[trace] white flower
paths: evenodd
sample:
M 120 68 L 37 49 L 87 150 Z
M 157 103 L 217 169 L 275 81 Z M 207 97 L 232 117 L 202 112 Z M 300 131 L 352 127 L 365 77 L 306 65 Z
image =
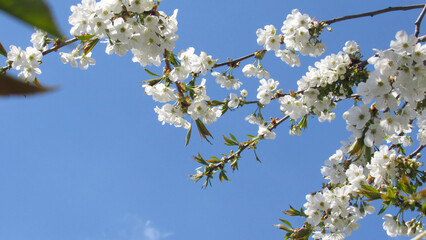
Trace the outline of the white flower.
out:
M 348 41 L 345 43 L 345 47 L 343 47 L 343 51 L 348 54 L 351 54 L 356 53 L 360 51 L 360 48 L 358 44 L 354 41 Z
M 80 59 L 80 69 L 84 70 L 88 69 L 89 65 L 95 65 L 96 63 L 95 59 L 91 58 L 92 52 L 88 52 L 90 53 L 84 54 L 82 55 Z
M 413 35 L 408 36 L 406 32 L 404 31 L 398 31 L 395 36 L 395 37 L 397 41 L 391 41 L 390 46 L 396 53 L 404 54 L 408 53 L 412 53 L 415 45 L 417 42 L 417 38 Z
M 67 53 L 61 52 L 59 53 L 61 57 L 61 61 L 65 64 L 70 63 L 71 66 L 74 67 L 78 67 L 78 64 L 77 59 L 81 58 L 80 57 L 80 54 L 78 50 L 79 49 L 74 49 L 71 53 Z
M 238 96 L 234 93 L 231 93 L 229 97 L 230 99 L 228 103 L 227 104 L 228 107 L 231 108 L 237 108 L 239 104 L 240 101 Z
M 170 123 L 168 124 L 173 125 L 176 127 L 184 127 L 185 129 L 189 129 L 190 125 L 190 123 L 183 118 L 183 113 L 178 109 L 170 104 L 166 103 L 161 109 L 157 107 L 156 106 L 155 111 L 158 115 L 158 119 L 163 125 L 166 123 Z
M 161 83 L 159 83 L 153 86 L 145 85 L 144 84 L 145 91 L 148 95 L 152 96 L 154 101 L 162 102 L 162 103 L 175 100 L 176 98 L 174 92 L 175 89 L 170 87 L 166 87 L 165 84 Z
M 387 235 L 391 237 L 395 237 L 399 234 L 397 234 L 397 230 L 398 228 L 397 223 L 392 215 L 388 214 L 386 214 L 382 219 L 386 220 L 385 221 L 383 224 L 383 229 L 386 230 Z
M 241 97 L 246 98 L 248 94 L 248 93 L 246 89 L 242 89 L 240 92 Z
M 368 106 L 363 104 L 364 105 L 360 105 L 360 107 L 354 106 L 352 106 L 349 110 L 344 113 L 343 117 L 347 122 L 348 124 L 353 125 L 358 129 L 362 129 L 369 120 L 370 120 L 371 116 Z
M 266 126 L 262 124 L 263 125 L 259 125 L 259 127 L 258 134 L 262 136 L 266 139 L 274 139 L 276 138 L 276 134 L 268 129 L 267 126 Z
M 44 32 L 38 29 L 34 29 L 37 31 L 31 35 L 31 43 L 33 43 L 33 47 L 41 51 L 45 50 L 47 49 L 47 45 L 45 39 L 47 38 L 47 34 Z

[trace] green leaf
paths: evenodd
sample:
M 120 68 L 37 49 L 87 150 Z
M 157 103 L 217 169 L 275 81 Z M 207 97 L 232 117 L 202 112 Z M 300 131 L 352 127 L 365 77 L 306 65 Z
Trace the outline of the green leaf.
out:
M 0 55 L 2 55 L 6 57 L 7 57 L 7 51 L 6 51 L 0 41 Z
M 368 200 L 373 200 L 380 199 L 382 196 L 378 190 L 368 185 L 362 185 L 362 188 L 365 190 L 360 190 L 360 193 L 366 197 L 370 199 Z
M 197 127 L 201 137 L 206 140 L 211 144 L 211 143 L 207 137 L 209 137 L 213 138 L 213 137 L 204 124 L 200 119 L 197 119 L 196 122 Z
M 15 95 L 22 95 L 35 94 L 48 92 L 54 90 L 54 88 L 39 87 L 25 83 L 19 80 L 12 77 L 8 76 L 5 74 L 0 74 L 0 95 L 4 96 Z
M 390 205 L 383 205 L 383 206 L 380 211 L 379 211 L 377 215 L 379 215 L 383 213 Z
M 359 138 L 351 145 L 351 146 L 348 152 L 349 155 L 354 155 L 359 153 L 360 151 L 364 146 L 364 144 L 363 139 Z
M 145 67 L 144 66 L 145 71 L 152 76 L 156 77 L 160 77 L 160 76 L 152 72 Z
M 282 219 L 280 219 L 280 221 L 292 228 L 293 228 L 290 222 L 286 220 Z
M 199 156 L 193 156 L 194 160 L 204 165 L 209 165 L 202 157 L 199 152 L 198 155 Z
M 89 40 L 90 39 L 96 35 L 84 34 L 84 35 L 78 36 L 76 36 L 76 38 L 83 42 L 85 42 Z
M 96 45 L 99 41 L 99 39 L 97 38 L 92 40 L 91 40 L 86 43 L 83 47 L 84 54 L 88 54 Z
M 186 136 L 186 140 L 185 147 L 187 146 L 190 140 L 192 133 L 192 122 Z
M 253 149 L 256 159 L 258 162 L 262 163 L 257 154 L 255 149 Z
M 257 136 L 250 135 L 248 135 L 246 136 L 252 139 L 256 137 Z
M 231 133 L 230 134 L 231 138 L 236 142 L 238 143 L 238 142 L 235 136 Z
M 230 146 L 237 145 L 238 145 L 238 143 L 233 141 L 225 136 L 223 134 L 223 139 L 227 142 L 224 144 Z
M 56 37 L 61 37 L 62 35 L 58 29 L 54 21 L 51 13 L 48 7 L 43 0 L 0 0 L 0 9 L 16 18 L 44 31 Z

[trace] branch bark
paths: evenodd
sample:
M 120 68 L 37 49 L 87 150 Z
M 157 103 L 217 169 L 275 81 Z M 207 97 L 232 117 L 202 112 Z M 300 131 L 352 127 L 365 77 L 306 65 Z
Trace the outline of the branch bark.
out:
M 365 17 L 369 16 L 372 17 L 376 15 L 393 11 L 403 11 L 420 8 L 424 8 L 425 6 L 425 4 L 416 4 L 418 5 L 413 5 L 394 7 L 390 7 L 383 9 L 375 11 L 360 14 L 350 15 L 325 21 L 325 23 L 329 24 L 329 25 L 334 23 L 346 20 L 358 18 Z
M 415 23 L 415 30 L 414 34 L 417 38 L 418 37 L 420 30 L 420 25 L 424 16 L 426 12 L 426 3 L 422 11 L 417 19 Z

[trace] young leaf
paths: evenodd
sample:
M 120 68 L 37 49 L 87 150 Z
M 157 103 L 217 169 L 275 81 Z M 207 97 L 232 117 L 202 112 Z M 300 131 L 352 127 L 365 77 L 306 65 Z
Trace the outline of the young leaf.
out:
M 84 34 L 86 35 L 76 36 L 76 38 L 83 42 L 85 42 L 92 38 L 92 37 L 96 35 Z
M 194 160 L 204 165 L 209 165 L 201 156 L 198 152 L 198 156 L 193 156 Z
M 255 149 L 253 149 L 256 159 L 258 162 L 262 163 L 257 154 Z
M 145 67 L 144 70 L 150 75 L 156 77 L 160 77 L 160 76 L 154 73 Z
M 280 221 L 292 228 L 293 228 L 290 222 L 286 220 L 282 219 L 280 219 Z
M 235 142 L 223 135 L 223 139 L 227 142 L 224 144 L 230 146 L 237 145 L 239 144 Z
M 238 142 L 235 136 L 231 133 L 230 134 L 231 137 L 237 144 Z
M 0 9 L 16 18 L 44 31 L 56 37 L 61 37 L 62 35 L 58 29 L 54 21 L 51 13 L 48 7 L 43 0 L 0 0 Z
M 92 40 L 89 40 L 83 47 L 84 54 L 88 54 L 96 45 L 99 41 L 99 40 L 100 39 L 96 38 Z
M 192 132 L 192 122 L 186 136 L 186 141 L 185 146 L 187 146 L 190 140 Z
M 207 137 L 209 137 L 213 138 L 213 137 L 204 124 L 200 119 L 197 119 L 196 122 L 197 127 L 201 137 L 206 140 L 211 144 L 211 143 Z

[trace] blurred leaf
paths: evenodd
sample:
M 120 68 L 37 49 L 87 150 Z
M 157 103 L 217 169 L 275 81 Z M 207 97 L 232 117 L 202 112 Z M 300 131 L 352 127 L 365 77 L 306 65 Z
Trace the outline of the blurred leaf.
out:
M 192 133 L 192 122 L 186 136 L 186 141 L 185 146 L 187 146 L 190 140 Z
M 6 51 L 0 41 L 0 55 L 2 55 L 6 57 L 7 57 L 7 51 Z
M 213 138 L 213 137 L 204 124 L 200 119 L 197 119 L 196 122 L 197 127 L 201 137 L 206 140 L 211 144 L 211 143 L 207 137 L 209 137 Z
M 52 35 L 56 37 L 60 37 L 62 35 L 56 26 L 51 13 L 48 7 L 43 0 L 0 0 L 0 9 L 9 14 L 23 21 Z
M 12 77 L 8 76 L 4 74 L 0 74 L 0 95 L 4 96 L 13 95 L 23 95 L 43 93 L 48 92 L 54 90 L 54 88 L 39 87 L 25 83 Z

